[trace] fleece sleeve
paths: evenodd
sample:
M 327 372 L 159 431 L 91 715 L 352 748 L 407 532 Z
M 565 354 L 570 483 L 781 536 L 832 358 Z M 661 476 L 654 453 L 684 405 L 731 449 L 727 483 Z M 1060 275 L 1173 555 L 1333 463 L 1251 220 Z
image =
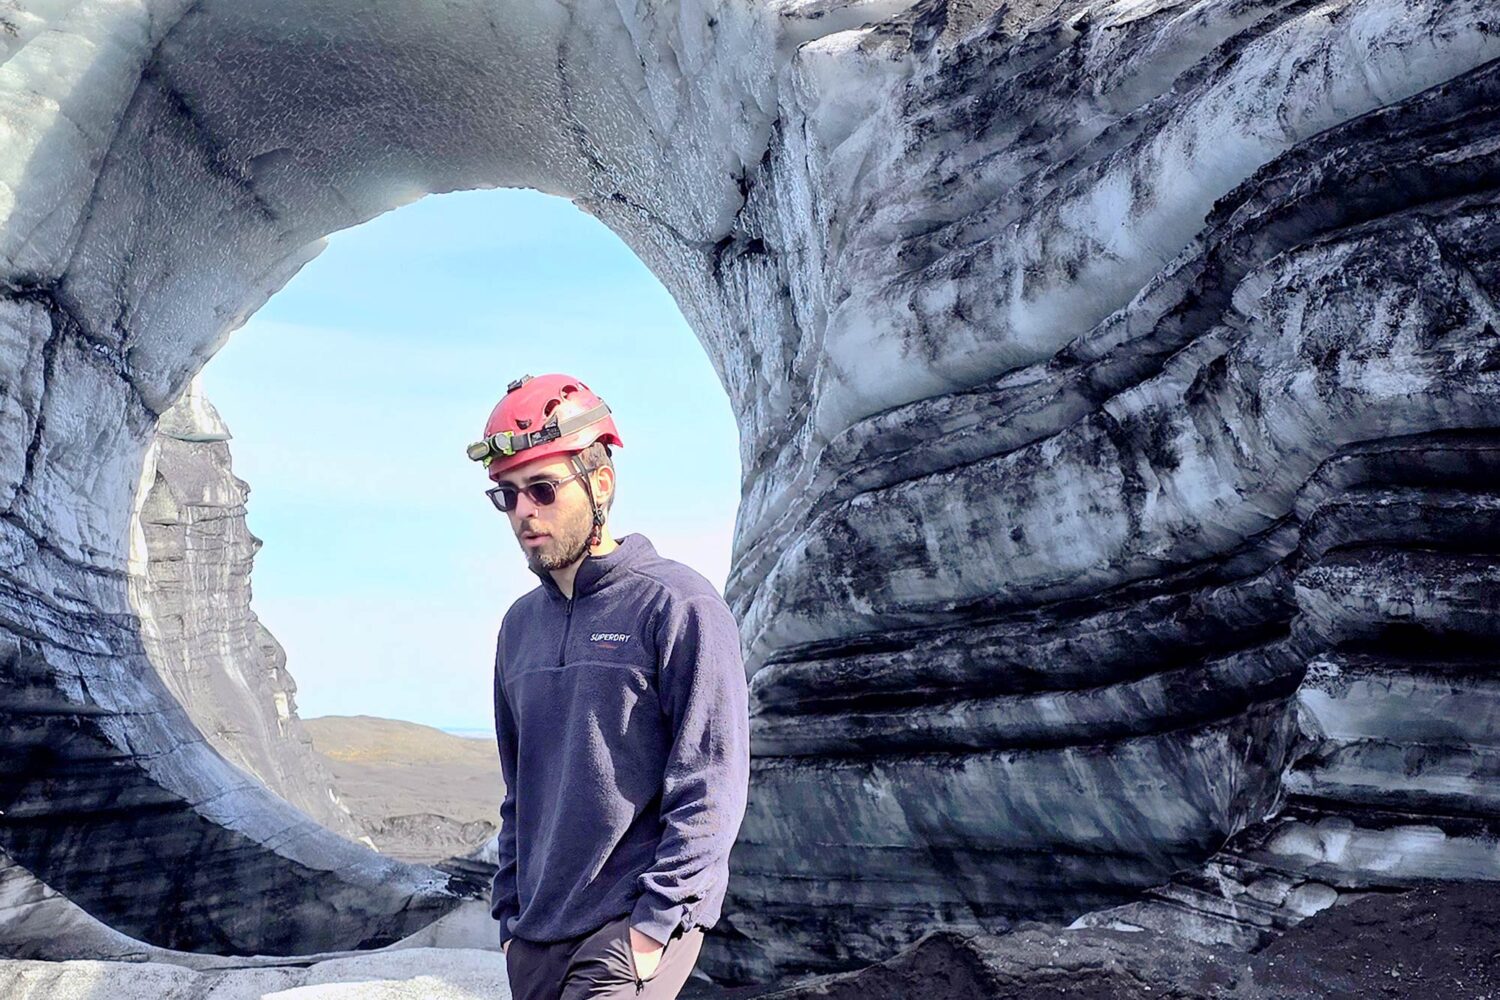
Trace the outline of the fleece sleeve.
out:
M 660 812 L 664 827 L 652 867 L 638 877 L 639 895 L 631 916 L 631 926 L 664 944 L 681 920 L 692 926 L 691 910 L 716 880 L 728 880 L 728 858 L 746 810 L 749 776 L 748 688 L 741 658 L 738 627 L 728 607 L 716 596 L 695 596 L 669 605 L 658 622 L 659 692 L 673 735 L 664 771 Z
M 513 715 L 503 689 L 499 648 L 497 644 L 494 684 L 494 709 L 498 747 L 505 790 L 500 809 L 500 828 L 498 836 L 498 866 L 492 882 L 491 901 L 491 914 L 499 923 L 499 939 L 502 947 L 513 936 L 511 926 L 520 909 L 516 878 L 517 868 L 516 805 L 517 733 Z

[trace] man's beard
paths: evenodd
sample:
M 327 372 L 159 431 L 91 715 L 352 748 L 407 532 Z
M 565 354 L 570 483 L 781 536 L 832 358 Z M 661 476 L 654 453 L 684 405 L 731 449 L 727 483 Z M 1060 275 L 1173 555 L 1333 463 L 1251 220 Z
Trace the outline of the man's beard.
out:
M 583 510 L 580 517 L 554 526 L 553 531 L 542 544 L 535 547 L 526 547 L 523 542 L 523 549 L 530 571 L 539 574 L 566 567 L 582 558 L 589 548 L 588 542 L 592 529 L 592 513 Z

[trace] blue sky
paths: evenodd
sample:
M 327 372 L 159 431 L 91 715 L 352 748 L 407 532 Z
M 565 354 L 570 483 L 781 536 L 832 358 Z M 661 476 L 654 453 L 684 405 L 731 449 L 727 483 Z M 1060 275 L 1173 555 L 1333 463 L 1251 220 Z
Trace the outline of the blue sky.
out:
M 738 447 L 732 412 L 715 372 L 670 295 L 612 232 L 562 198 L 507 189 L 429 197 L 341 233 L 233 336 L 203 370 L 203 388 L 230 428 L 234 472 L 249 483 L 248 526 L 264 543 L 253 568 L 253 609 L 286 649 L 301 716 L 369 714 L 449 728 L 490 729 L 495 629 L 509 603 L 536 584 L 502 515 L 488 504 L 482 467 L 463 456 L 509 381 L 523 373 L 568 372 L 608 400 L 625 444 L 615 454 L 619 485 L 610 525 L 616 536 L 641 531 L 662 553 L 696 568 L 723 590 L 738 494 Z

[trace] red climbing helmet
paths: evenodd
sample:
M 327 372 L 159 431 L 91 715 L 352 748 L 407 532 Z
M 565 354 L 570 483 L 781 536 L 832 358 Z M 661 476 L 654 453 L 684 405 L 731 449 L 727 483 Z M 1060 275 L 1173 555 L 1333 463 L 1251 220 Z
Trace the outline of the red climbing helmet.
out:
M 618 447 L 623 446 L 607 404 L 580 380 L 560 373 L 534 377 L 528 374 L 508 384 L 506 394 L 493 409 L 485 425 L 484 439 L 467 446 L 468 458 L 485 463 L 488 477 L 494 480 L 514 467 L 546 457 L 571 455 L 599 441 Z

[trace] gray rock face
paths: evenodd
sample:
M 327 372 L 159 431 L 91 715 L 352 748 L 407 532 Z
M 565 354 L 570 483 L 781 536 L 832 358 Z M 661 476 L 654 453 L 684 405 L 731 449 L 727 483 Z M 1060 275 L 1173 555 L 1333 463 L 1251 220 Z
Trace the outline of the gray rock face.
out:
M 364 833 L 334 791 L 332 775 L 296 715 L 295 682 L 286 669 L 285 652 L 250 609 L 252 557 L 263 543 L 249 532 L 244 516 L 248 486 L 232 474 L 226 427 L 195 382 L 184 396 L 164 413 L 144 461 L 132 525 L 131 598 L 140 618 L 144 649 L 167 688 L 215 750 L 322 825 L 358 841 Z
M 209 354 L 333 232 L 429 191 L 524 185 L 569 197 L 617 231 L 672 291 L 720 374 L 740 423 L 744 489 L 728 596 L 741 618 L 753 691 L 755 770 L 726 913 L 702 963 L 724 977 L 846 966 L 886 954 L 934 925 L 991 931 L 1133 903 L 1190 934 L 1253 943 L 1347 889 L 1390 878 L 1497 877 L 1494 702 L 1497 287 L 1500 32 L 1489 0 L 1191 0 L 566 2 L 452 3 L 428 9 L 278 0 L 159 0 L 136 6 L 18 7 L 4 65 L 1 255 L 0 629 L 9 694 L 0 847 L 39 878 L 134 937 L 198 949 L 354 946 L 453 905 L 430 871 L 359 864 L 208 750 L 146 663 L 125 573 L 132 491 L 157 421 Z M 106 873 L 130 870 L 130 900 L 100 891 Z M 240 889 L 233 908 L 213 891 L 229 870 Z

